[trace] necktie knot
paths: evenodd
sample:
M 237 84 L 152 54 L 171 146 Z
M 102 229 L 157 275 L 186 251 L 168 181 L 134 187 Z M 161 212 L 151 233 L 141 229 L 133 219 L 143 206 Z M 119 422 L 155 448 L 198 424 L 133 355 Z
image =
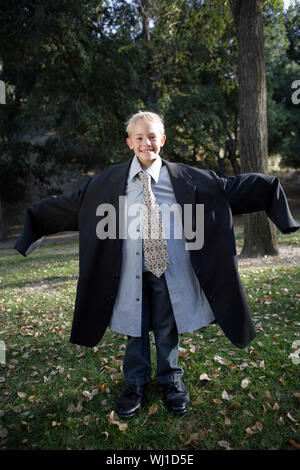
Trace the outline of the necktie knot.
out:
M 149 173 L 145 171 L 140 171 L 138 174 L 139 178 L 142 182 L 144 184 L 148 184 L 150 183 L 151 185 L 151 177 Z

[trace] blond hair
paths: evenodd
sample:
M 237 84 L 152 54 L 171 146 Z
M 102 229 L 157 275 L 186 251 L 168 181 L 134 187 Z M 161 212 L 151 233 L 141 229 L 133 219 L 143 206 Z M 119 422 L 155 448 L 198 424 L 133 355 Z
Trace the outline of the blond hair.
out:
M 130 135 L 133 127 L 136 122 L 140 119 L 144 119 L 150 122 L 154 122 L 158 124 L 160 128 L 162 135 L 164 135 L 164 126 L 162 118 L 157 114 L 152 112 L 146 111 L 139 111 L 139 112 L 135 114 L 127 121 L 126 126 L 126 131 L 129 137 Z

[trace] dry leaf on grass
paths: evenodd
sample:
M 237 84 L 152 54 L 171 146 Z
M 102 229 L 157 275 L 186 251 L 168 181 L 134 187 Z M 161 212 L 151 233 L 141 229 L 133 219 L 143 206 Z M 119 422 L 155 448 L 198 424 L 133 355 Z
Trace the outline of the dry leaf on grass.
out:
M 246 378 L 244 379 L 243 379 L 241 383 L 241 387 L 244 389 L 247 388 L 250 382 L 250 379 Z
M 205 373 L 204 373 L 200 375 L 199 380 L 203 381 L 204 380 L 211 381 L 212 379 Z
M 299 444 L 295 441 L 291 439 L 291 440 L 288 441 L 295 449 L 300 450 L 300 444 Z
M 226 416 L 225 417 L 225 425 L 227 426 L 231 426 L 231 424 L 232 424 L 230 419 Z
M 232 397 L 232 396 L 228 394 L 226 390 L 223 390 L 222 394 L 222 398 L 225 400 L 229 401 Z
M 227 448 L 225 449 L 230 449 L 230 445 L 227 441 L 223 440 L 219 441 L 218 440 L 218 444 L 222 447 Z
M 109 416 L 109 424 L 117 425 L 120 431 L 125 431 L 128 427 L 128 425 L 126 423 L 122 423 L 116 419 L 116 415 L 115 411 L 112 411 Z
M 153 404 L 149 407 L 148 416 L 149 416 L 153 414 L 157 413 L 158 409 L 158 405 L 157 404 Z
M 215 355 L 214 358 L 215 361 L 223 365 L 228 365 L 229 363 L 230 362 L 226 359 L 218 355 Z

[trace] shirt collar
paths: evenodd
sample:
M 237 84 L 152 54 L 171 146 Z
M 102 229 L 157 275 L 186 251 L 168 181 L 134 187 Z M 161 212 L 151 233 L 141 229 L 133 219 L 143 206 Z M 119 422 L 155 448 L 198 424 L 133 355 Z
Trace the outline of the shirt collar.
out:
M 132 162 L 130 169 L 128 178 L 129 180 L 134 179 L 135 176 L 141 171 L 145 171 L 150 174 L 150 176 L 154 179 L 155 183 L 157 183 L 159 178 L 161 166 L 162 166 L 162 161 L 160 156 L 158 155 L 157 157 L 151 165 L 150 167 L 145 170 L 143 170 L 138 159 L 136 155 L 135 155 Z

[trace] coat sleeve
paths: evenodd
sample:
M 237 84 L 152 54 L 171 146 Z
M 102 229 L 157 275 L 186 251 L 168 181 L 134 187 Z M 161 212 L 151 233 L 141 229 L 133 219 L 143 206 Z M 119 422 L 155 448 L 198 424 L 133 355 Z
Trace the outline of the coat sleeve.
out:
M 44 236 L 64 231 L 78 231 L 78 221 L 79 209 L 87 187 L 91 179 L 91 177 L 79 190 L 69 195 L 50 196 L 36 203 L 26 211 L 23 230 L 14 247 L 19 252 L 24 256 L 30 254 L 42 241 Z
M 272 221 L 282 233 L 290 233 L 295 231 L 299 228 L 299 224 L 295 221 L 291 214 L 288 204 L 286 196 L 278 178 L 273 176 L 256 173 L 247 173 L 226 179 L 217 177 L 218 183 L 221 187 L 230 203 L 233 215 L 255 212 L 264 210 Z

